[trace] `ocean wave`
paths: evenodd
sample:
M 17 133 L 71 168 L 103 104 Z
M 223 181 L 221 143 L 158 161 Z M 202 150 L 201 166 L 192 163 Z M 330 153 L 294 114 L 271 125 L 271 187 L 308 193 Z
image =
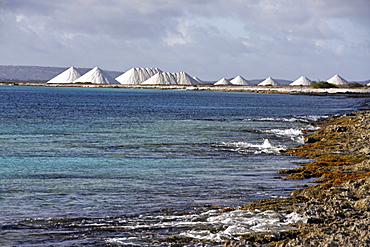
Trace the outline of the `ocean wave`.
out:
M 301 115 L 303 116 L 285 117 L 260 117 L 254 118 L 256 117 L 244 118 L 205 118 L 193 119 L 189 119 L 177 120 L 180 121 L 214 121 L 218 122 L 233 121 L 250 121 L 271 122 L 296 122 L 307 123 L 321 119 L 327 118 L 330 116 L 322 115 L 324 116 L 314 115 Z
M 171 215 L 167 215 L 149 217 L 146 221 L 136 225 L 126 226 L 120 226 L 121 230 L 136 231 L 148 231 L 158 229 L 163 229 L 170 228 L 176 231 L 175 235 L 181 238 L 186 238 L 188 237 L 205 241 L 222 243 L 227 239 L 237 239 L 242 235 L 257 232 L 265 232 L 276 233 L 288 230 L 297 229 L 289 225 L 301 222 L 307 222 L 307 218 L 301 216 L 294 212 L 287 214 L 281 214 L 272 210 L 263 211 L 255 210 L 237 210 L 229 212 L 220 213 L 214 210 L 210 210 L 199 214 L 179 215 L 175 216 Z M 137 244 L 141 241 L 138 237 L 133 236 L 129 237 L 120 237 L 106 238 L 105 241 L 110 244 L 120 244 L 122 245 Z M 203 230 L 208 228 L 220 229 L 219 231 Z M 205 242 L 200 246 L 208 246 Z M 162 235 L 161 237 L 166 237 Z
M 213 225 L 221 225 L 225 229 L 215 233 L 208 230 L 190 230 L 186 232 L 180 233 L 180 236 L 185 237 L 189 237 L 202 240 L 221 242 L 225 239 L 239 239 L 240 236 L 256 232 L 265 232 L 276 233 L 294 229 L 296 229 L 288 224 L 295 224 L 300 222 L 307 223 L 307 218 L 301 216 L 295 212 L 288 214 L 281 214 L 272 210 L 263 211 L 255 210 L 254 211 L 248 210 L 237 210 L 220 214 L 212 212 L 205 212 L 209 215 L 206 220 Z
M 264 121 L 268 122 L 272 121 L 289 122 L 295 122 L 299 121 L 299 118 L 294 117 L 290 118 L 275 118 L 269 117 L 265 117 L 263 118 L 247 118 L 243 120 L 246 121 Z
M 275 233 L 296 228 L 290 226 L 288 225 L 300 222 L 305 222 L 308 220 L 294 212 L 289 214 L 281 214 L 273 210 L 269 210 L 261 212 L 258 210 L 253 211 L 247 210 L 236 210 L 234 211 L 216 215 L 208 212 L 209 216 L 206 220 L 213 225 L 221 225 L 226 229 L 215 233 L 208 230 L 190 230 L 180 234 L 180 236 L 193 238 L 203 240 L 221 242 L 225 239 L 238 239 L 238 236 L 244 235 L 255 232 L 268 232 Z
M 265 131 L 266 133 L 270 133 L 279 136 L 287 137 L 296 142 L 303 143 L 304 143 L 304 139 L 302 130 L 300 129 L 290 128 L 288 129 L 270 129 Z
M 246 118 L 242 120 L 247 121 L 253 121 L 272 122 L 300 122 L 307 123 L 313 121 L 314 121 L 321 119 L 330 117 L 325 115 L 322 115 L 324 116 L 314 115 L 302 115 L 304 116 L 285 117 L 270 117 L 252 118 Z
M 242 153 L 248 153 L 259 154 L 263 153 L 268 154 L 279 154 L 281 151 L 286 149 L 286 147 L 282 145 L 272 145 L 268 139 L 264 139 L 263 143 L 261 144 L 256 144 L 245 142 L 224 142 L 216 146 L 223 148 L 226 148 L 227 151 L 232 151 Z

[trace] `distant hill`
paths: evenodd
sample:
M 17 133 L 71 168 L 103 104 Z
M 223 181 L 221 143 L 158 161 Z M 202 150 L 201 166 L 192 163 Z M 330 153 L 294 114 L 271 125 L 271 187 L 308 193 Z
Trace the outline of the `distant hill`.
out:
M 370 83 L 370 80 L 365 80 L 367 81 L 360 81 L 357 83 L 361 83 L 366 85 Z
M 18 81 L 41 82 L 45 82 L 49 80 L 69 68 L 66 67 L 53 67 L 31 66 L 0 66 L 0 81 Z M 112 71 L 104 71 L 114 78 L 122 74 L 124 72 Z M 93 68 L 75 68 L 82 74 L 83 74 Z

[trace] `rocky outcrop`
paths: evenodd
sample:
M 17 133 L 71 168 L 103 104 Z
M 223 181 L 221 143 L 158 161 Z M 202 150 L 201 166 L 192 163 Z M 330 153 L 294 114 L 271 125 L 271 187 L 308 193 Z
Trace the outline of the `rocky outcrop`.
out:
M 282 171 L 279 173 L 288 173 L 287 179 L 318 177 L 315 181 L 321 184 L 315 187 L 310 187 L 300 191 L 295 191 L 293 195 L 310 196 L 314 196 L 306 193 L 313 190 L 320 194 L 323 190 L 347 181 L 370 177 L 370 168 L 369 164 L 370 156 L 370 111 L 361 111 L 348 114 L 320 122 L 321 129 L 306 136 L 306 140 L 312 140 L 304 145 L 288 150 L 291 154 L 313 159 L 313 161 L 305 165 L 301 168 Z
M 284 240 L 275 245 L 280 246 L 370 246 L 370 237 L 369 233 L 370 215 L 370 111 L 361 111 L 326 120 L 320 123 L 321 129 L 314 133 L 307 135 L 306 139 L 312 142 L 288 151 L 293 154 L 316 159 L 315 161 L 305 165 L 300 173 L 304 173 L 306 169 L 312 174 L 320 175 L 316 182 L 321 184 L 294 191 L 291 196 L 302 196 L 310 199 L 302 205 L 292 207 L 296 212 L 309 217 L 308 224 L 299 225 L 299 233 L 295 238 Z
M 277 210 L 281 210 L 281 204 L 287 210 L 294 211 L 308 218 L 308 223 L 296 225 L 298 230 L 285 232 L 274 238 L 270 236 L 256 238 L 256 236 L 245 236 L 243 241 L 229 241 L 223 246 L 279 246 L 283 247 L 310 246 L 318 247 L 323 246 L 370 246 L 370 236 L 369 231 L 370 217 L 370 110 L 351 113 L 316 123 L 322 128 L 312 133 L 306 133 L 306 144 L 286 151 L 291 154 L 313 159 L 313 161 L 298 168 L 279 172 L 287 175 L 285 179 L 295 179 L 317 177 L 314 182 L 318 184 L 293 191 L 290 197 L 281 200 L 277 199 L 264 200 L 257 203 L 251 203 L 241 207 L 246 209 L 255 208 L 265 209 L 266 205 Z
M 307 224 L 303 224 L 299 226 L 299 233 L 295 238 L 282 241 L 273 245 L 279 246 L 331 246 L 344 246 L 349 247 L 366 246 L 370 246 L 370 236 L 369 232 L 370 218 L 370 178 L 359 179 L 361 180 L 350 181 L 338 186 L 333 187 L 322 193 L 324 198 L 313 198 L 304 204 L 296 207 L 295 211 L 310 218 Z

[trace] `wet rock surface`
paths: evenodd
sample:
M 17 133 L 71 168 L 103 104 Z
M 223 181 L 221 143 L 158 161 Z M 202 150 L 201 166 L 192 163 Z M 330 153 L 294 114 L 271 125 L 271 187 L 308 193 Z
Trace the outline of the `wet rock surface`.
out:
M 294 211 L 308 218 L 308 222 L 296 225 L 297 230 L 292 230 L 277 234 L 265 233 L 243 236 L 241 241 L 232 240 L 225 243 L 224 247 L 249 246 L 355 246 L 370 246 L 370 110 L 364 110 L 317 122 L 321 128 L 317 131 L 306 135 L 306 144 L 286 151 L 290 154 L 312 159 L 313 161 L 299 168 L 281 171 L 280 173 L 285 174 L 287 179 L 296 179 L 316 177 L 315 183 L 317 184 L 293 191 L 291 196 L 280 201 L 276 199 L 266 200 L 241 206 L 245 209 L 254 208 L 266 209 L 266 205 L 277 210 Z

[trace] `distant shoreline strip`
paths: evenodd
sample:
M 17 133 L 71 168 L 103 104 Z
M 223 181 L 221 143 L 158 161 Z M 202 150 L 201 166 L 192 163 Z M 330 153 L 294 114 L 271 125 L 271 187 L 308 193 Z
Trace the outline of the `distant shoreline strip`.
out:
M 370 96 L 370 89 L 356 88 L 315 88 L 299 86 L 290 86 L 286 85 L 282 86 L 249 86 L 227 85 L 218 86 L 212 85 L 134 85 L 112 84 L 101 84 L 79 83 L 48 84 L 46 83 L 22 82 L 12 82 L 10 83 L 0 83 L 0 85 L 29 86 L 58 87 L 73 87 L 96 88 L 110 88 L 133 89 L 149 89 L 172 90 L 181 90 L 204 91 L 214 91 L 237 92 L 267 93 L 284 94 L 297 94 L 320 95 L 331 95 L 335 94 L 346 95 Z

